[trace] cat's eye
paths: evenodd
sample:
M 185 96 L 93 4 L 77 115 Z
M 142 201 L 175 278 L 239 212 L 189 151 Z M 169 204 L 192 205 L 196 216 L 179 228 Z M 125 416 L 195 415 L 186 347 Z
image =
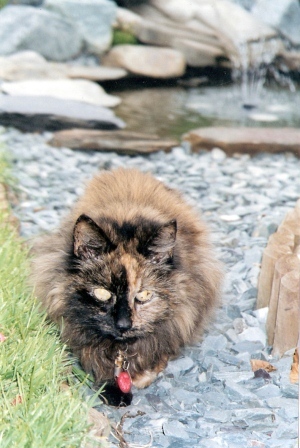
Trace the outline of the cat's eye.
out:
M 103 288 L 97 288 L 93 290 L 94 295 L 99 301 L 104 302 L 108 301 L 111 297 L 111 293 L 107 290 Z
M 136 294 L 136 301 L 141 302 L 139 303 L 144 303 L 149 301 L 152 297 L 153 296 L 153 292 L 148 290 L 144 290 Z

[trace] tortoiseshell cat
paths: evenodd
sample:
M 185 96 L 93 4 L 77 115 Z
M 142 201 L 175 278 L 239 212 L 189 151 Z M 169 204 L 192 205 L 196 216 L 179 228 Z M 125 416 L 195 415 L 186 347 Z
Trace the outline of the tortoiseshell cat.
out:
M 121 363 L 116 370 L 127 370 L 136 388 L 146 388 L 165 367 L 169 359 L 178 356 L 182 347 L 199 339 L 212 309 L 216 306 L 219 297 L 222 270 L 212 251 L 206 227 L 193 210 L 182 198 L 180 194 L 149 175 L 135 170 L 120 169 L 99 174 L 88 185 L 86 190 L 58 231 L 43 237 L 36 243 L 33 273 L 37 296 L 41 299 L 51 319 L 59 324 L 63 339 L 77 356 L 86 372 L 92 373 L 98 385 L 106 381 L 106 399 L 110 404 L 130 403 L 131 397 L 127 390 L 122 392 L 114 382 L 117 359 Z

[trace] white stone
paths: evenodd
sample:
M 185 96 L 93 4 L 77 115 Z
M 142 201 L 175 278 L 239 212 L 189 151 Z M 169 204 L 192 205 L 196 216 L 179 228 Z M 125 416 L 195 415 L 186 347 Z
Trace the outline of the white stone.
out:
M 265 347 L 266 345 L 266 335 L 264 331 L 261 328 L 257 327 L 249 327 L 245 329 L 238 335 L 239 340 L 242 341 L 246 340 L 249 341 L 257 341 L 261 342 Z
M 181 76 L 184 74 L 186 65 L 184 57 L 180 52 L 169 48 L 161 48 L 149 46 L 125 45 L 117 45 L 111 49 L 109 53 L 102 60 L 103 64 L 115 67 L 121 67 L 132 73 L 140 75 L 158 78 L 167 78 Z
M 255 113 L 247 115 L 249 118 L 254 121 L 265 122 L 274 122 L 279 120 L 279 117 L 275 115 L 271 114 L 263 113 Z
M 258 319 L 259 323 L 264 324 L 266 323 L 269 309 L 269 307 L 265 307 L 253 311 L 253 313 L 256 317 Z
M 112 107 L 116 106 L 120 103 L 120 99 L 118 97 L 106 94 L 103 88 L 91 81 L 85 80 L 54 79 L 56 80 L 28 80 L 1 84 L 0 88 L 5 94 L 20 96 L 48 96 L 58 98 L 78 101 L 108 107 Z
M 221 149 L 216 147 L 211 150 L 211 155 L 212 159 L 218 161 L 222 161 L 226 159 L 226 153 Z
M 220 219 L 224 221 L 229 222 L 239 221 L 242 218 L 238 215 L 234 215 L 234 214 L 232 215 L 220 215 Z
M 29 50 L 18 52 L 8 56 L 0 56 L 0 79 L 8 81 L 18 81 L 28 79 L 59 79 L 63 78 L 80 79 L 87 79 L 93 81 L 101 81 L 118 79 L 126 76 L 127 74 L 126 70 L 118 68 L 104 67 L 99 65 L 95 66 L 85 66 L 69 63 L 65 63 L 49 62 L 41 55 L 33 51 Z
M 207 376 L 206 372 L 202 372 L 198 377 L 199 382 L 202 383 L 203 383 L 207 381 Z

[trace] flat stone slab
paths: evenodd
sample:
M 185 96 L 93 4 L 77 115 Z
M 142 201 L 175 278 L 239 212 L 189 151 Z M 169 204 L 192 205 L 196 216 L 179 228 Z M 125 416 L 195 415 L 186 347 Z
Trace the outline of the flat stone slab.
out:
M 164 139 L 151 135 L 127 131 L 104 131 L 81 129 L 71 129 L 68 130 L 56 132 L 53 137 L 49 142 L 49 144 L 57 147 L 67 147 L 73 149 L 88 150 L 111 151 L 123 154 L 133 155 L 136 154 L 148 154 L 162 150 L 168 152 L 174 147 L 178 145 L 178 141 L 169 139 Z
M 0 90 L 3 92 L 13 96 L 47 96 L 55 98 L 78 101 L 105 107 L 114 107 L 120 104 L 121 100 L 117 97 L 106 93 L 102 87 L 95 82 L 83 79 L 29 79 L 21 81 L 11 82 L 5 82 L 0 85 Z
M 32 96 L 18 96 L 0 95 L 0 124 L 7 126 L 13 126 L 25 132 L 40 131 L 48 130 L 53 131 L 77 127 L 109 130 L 123 128 L 125 125 L 121 119 L 117 118 L 111 110 L 103 107 L 78 101 L 65 100 L 51 97 L 42 96 L 38 97 Z
M 183 140 L 188 141 L 191 145 L 192 152 L 197 152 L 203 149 L 211 149 L 216 147 L 220 148 L 230 155 L 234 153 L 245 153 L 254 154 L 262 152 L 276 153 L 283 152 L 293 152 L 300 157 L 300 129 L 294 128 L 261 128 L 245 127 L 237 128 L 212 127 L 208 128 L 201 128 L 193 130 L 183 135 Z
M 68 63 L 63 63 L 49 62 L 39 54 L 33 51 L 23 51 L 7 56 L 0 56 L 0 78 L 7 81 L 17 81 L 29 79 L 60 79 L 64 78 L 85 79 L 92 81 L 103 81 L 120 79 L 128 75 L 125 69 L 100 66 L 86 66 Z

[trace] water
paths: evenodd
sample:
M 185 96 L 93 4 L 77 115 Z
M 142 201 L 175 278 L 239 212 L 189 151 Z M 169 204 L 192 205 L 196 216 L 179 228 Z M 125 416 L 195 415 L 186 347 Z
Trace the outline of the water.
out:
M 257 95 L 255 109 L 244 109 L 245 98 L 240 84 L 215 86 L 203 86 L 194 88 L 170 87 L 135 89 L 129 91 L 113 92 L 121 97 L 123 103 L 115 109 L 116 114 L 126 122 L 128 130 L 143 132 L 157 135 L 161 137 L 172 137 L 179 138 L 183 133 L 199 127 L 216 126 L 223 126 L 232 127 L 241 126 L 254 127 L 258 126 L 279 127 L 300 127 L 300 91 L 295 91 L 275 85 L 263 86 Z

